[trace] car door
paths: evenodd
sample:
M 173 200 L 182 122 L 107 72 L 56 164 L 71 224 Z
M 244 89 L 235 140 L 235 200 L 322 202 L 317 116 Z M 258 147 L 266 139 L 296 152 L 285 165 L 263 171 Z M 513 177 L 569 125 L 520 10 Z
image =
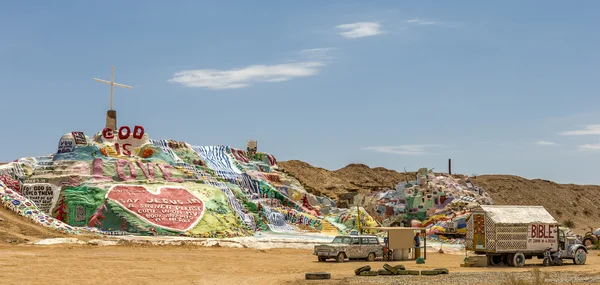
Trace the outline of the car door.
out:
M 360 239 L 357 237 L 352 237 L 351 243 L 348 246 L 347 252 L 346 253 L 349 259 L 350 258 L 360 258 L 360 252 L 361 248 Z
M 368 238 L 369 244 L 369 252 L 374 252 L 376 255 L 376 257 L 381 257 L 383 254 L 383 248 L 379 242 L 376 237 L 370 237 Z

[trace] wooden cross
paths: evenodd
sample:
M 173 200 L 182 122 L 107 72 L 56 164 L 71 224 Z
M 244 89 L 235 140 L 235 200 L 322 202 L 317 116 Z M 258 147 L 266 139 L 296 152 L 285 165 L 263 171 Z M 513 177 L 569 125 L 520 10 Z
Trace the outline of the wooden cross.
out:
M 130 86 L 125 85 L 117 83 L 114 82 L 114 66 L 113 64 L 112 69 L 111 81 L 102 80 L 102 79 L 93 78 L 95 81 L 103 83 L 108 84 L 111 86 L 110 93 L 110 110 L 113 110 L 113 100 L 114 86 L 115 86 L 128 89 L 132 89 L 132 87 Z

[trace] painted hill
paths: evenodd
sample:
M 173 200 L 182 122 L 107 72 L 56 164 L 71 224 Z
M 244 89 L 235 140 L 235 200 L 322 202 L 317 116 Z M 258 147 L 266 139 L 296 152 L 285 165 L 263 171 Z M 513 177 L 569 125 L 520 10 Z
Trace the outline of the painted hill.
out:
M 106 129 L 90 137 L 80 132 L 65 133 L 59 140 L 57 152 L 51 155 L 25 158 L 0 166 L 0 198 L 4 206 L 38 224 L 70 234 L 79 234 L 86 231 L 101 232 L 105 234 L 175 235 L 199 237 L 224 237 L 252 235 L 256 231 L 295 231 L 299 230 L 320 231 L 325 229 L 336 233 L 345 229 L 340 223 L 337 228 L 325 220 L 321 212 L 329 213 L 329 220 L 336 221 L 349 210 L 333 210 L 336 204 L 330 199 L 307 193 L 297 180 L 279 171 L 275 157 L 264 153 L 251 153 L 224 146 L 197 146 L 170 140 L 150 140 L 143 127 L 137 126 L 133 128 L 122 127 L 118 130 Z
M 558 184 L 550 181 L 537 179 L 531 180 L 516 176 L 506 175 L 484 175 L 475 177 L 469 177 L 469 181 L 485 190 L 496 204 L 527 205 L 543 205 L 558 221 L 565 222 L 571 220 L 574 224 L 574 229 L 578 232 L 600 227 L 598 220 L 600 216 L 600 186 L 567 184 Z M 388 188 L 395 182 L 415 179 L 416 172 L 403 173 L 379 167 L 373 168 L 360 164 L 351 164 L 341 169 L 331 171 L 296 160 L 279 162 L 280 169 L 295 177 L 310 191 L 336 198 L 350 191 L 357 191 L 361 193 L 368 193 L 374 190 Z M 465 175 L 452 175 L 462 181 L 466 179 Z

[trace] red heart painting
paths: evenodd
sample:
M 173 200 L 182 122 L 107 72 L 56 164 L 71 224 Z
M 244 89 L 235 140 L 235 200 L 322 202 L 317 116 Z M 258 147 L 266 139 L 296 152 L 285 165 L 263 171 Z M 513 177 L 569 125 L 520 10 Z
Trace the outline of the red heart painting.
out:
M 188 231 L 195 227 L 202 218 L 205 208 L 203 202 L 185 188 L 174 186 L 167 186 L 159 188 L 156 194 L 149 191 L 145 186 L 135 185 L 115 185 L 110 188 L 106 195 L 107 198 L 117 203 L 129 212 L 146 221 L 156 226 L 173 231 L 184 232 Z

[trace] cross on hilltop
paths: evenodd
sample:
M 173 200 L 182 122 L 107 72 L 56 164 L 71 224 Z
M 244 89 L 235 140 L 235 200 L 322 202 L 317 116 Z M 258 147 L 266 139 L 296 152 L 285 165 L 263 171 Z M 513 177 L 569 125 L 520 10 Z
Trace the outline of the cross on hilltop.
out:
M 113 102 L 114 86 L 115 86 L 128 89 L 132 89 L 132 87 L 114 82 L 114 65 L 112 66 L 111 81 L 104 80 L 96 78 L 93 78 L 95 81 L 110 85 L 110 106 L 108 112 L 107 110 L 106 123 L 106 127 L 116 131 L 117 128 L 116 116 L 116 112 L 117 111 L 113 110 Z

